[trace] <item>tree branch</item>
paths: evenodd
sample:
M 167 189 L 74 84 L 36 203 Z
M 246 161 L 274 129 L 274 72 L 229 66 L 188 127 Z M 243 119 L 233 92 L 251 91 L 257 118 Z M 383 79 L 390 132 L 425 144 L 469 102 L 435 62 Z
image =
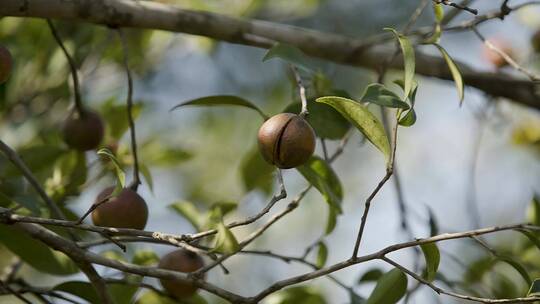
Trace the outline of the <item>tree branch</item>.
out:
M 276 42 L 289 44 L 299 48 L 308 55 L 339 63 L 376 70 L 393 51 L 393 48 L 377 48 L 367 47 L 364 40 L 271 22 L 241 19 L 205 12 L 186 10 L 169 5 L 146 1 L 114 0 L 83 0 L 67 2 L 63 0 L 3 0 L 0 9 L 0 15 L 9 16 L 48 18 L 88 22 L 102 25 L 154 29 L 204 36 L 228 42 L 266 48 L 270 48 Z M 531 81 L 500 73 L 477 72 L 467 65 L 457 62 L 466 85 L 475 87 L 493 96 L 508 98 L 525 105 L 540 109 L 540 94 L 537 90 L 539 85 Z M 444 59 L 417 52 L 416 57 L 416 72 L 421 75 L 447 80 L 453 79 Z M 403 69 L 403 59 L 391 63 L 391 68 Z

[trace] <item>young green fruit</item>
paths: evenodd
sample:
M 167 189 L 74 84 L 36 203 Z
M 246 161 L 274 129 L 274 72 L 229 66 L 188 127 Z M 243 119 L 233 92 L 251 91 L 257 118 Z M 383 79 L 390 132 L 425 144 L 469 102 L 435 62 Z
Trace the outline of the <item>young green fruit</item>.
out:
M 533 35 L 531 39 L 531 42 L 533 49 L 536 53 L 540 53 L 540 30 L 539 28 Z
M 289 113 L 282 113 L 269 118 L 260 128 L 258 134 L 258 142 L 260 151 L 264 159 L 268 162 L 280 168 L 286 169 L 296 167 L 305 163 L 311 156 L 315 149 L 315 134 L 308 122 L 298 115 Z
M 200 256 L 193 252 L 182 249 L 178 249 L 162 257 L 158 265 L 158 268 L 182 272 L 187 273 L 196 271 L 204 266 L 204 261 Z M 173 280 L 164 279 L 160 279 L 160 283 L 166 291 L 177 298 L 187 298 L 192 296 L 198 288 L 192 284 Z
M 117 196 L 110 198 L 106 202 L 99 205 L 92 213 L 92 220 L 95 225 L 104 227 L 129 228 L 143 230 L 146 224 L 148 217 L 148 210 L 147 205 L 144 199 L 134 191 L 128 188 L 124 188 Z M 112 194 L 114 190 L 114 187 L 109 187 L 104 190 L 98 195 L 94 204 L 101 202 Z
M 104 123 L 100 115 L 95 112 L 86 110 L 82 116 L 76 110 L 68 117 L 64 123 L 62 130 L 64 140 L 69 147 L 81 151 L 85 151 L 94 149 L 98 147 L 102 140 L 104 135 Z
M 0 84 L 1 84 L 5 83 L 8 79 L 11 73 L 13 65 L 13 60 L 11 55 L 8 49 L 3 46 L 0 45 Z

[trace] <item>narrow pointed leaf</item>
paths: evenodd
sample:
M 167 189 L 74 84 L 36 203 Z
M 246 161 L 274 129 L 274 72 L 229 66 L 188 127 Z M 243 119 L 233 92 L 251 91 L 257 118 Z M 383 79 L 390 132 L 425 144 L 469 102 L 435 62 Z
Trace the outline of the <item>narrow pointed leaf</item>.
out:
M 184 102 L 173 107 L 170 111 L 172 111 L 185 106 L 238 106 L 248 108 L 256 111 L 264 118 L 262 119 L 267 119 L 268 117 L 264 112 L 251 102 L 237 96 L 229 95 L 217 95 L 215 96 L 209 96 L 195 99 Z
M 217 226 L 218 233 L 217 231 L 216 243 L 213 250 L 214 252 L 218 252 L 226 254 L 234 253 L 241 249 L 233 233 L 221 222 Z
M 458 92 L 459 100 L 460 104 L 462 104 L 464 97 L 464 86 L 462 77 L 458 67 L 443 47 L 436 43 L 433 44 L 438 48 L 446 62 L 449 68 L 455 83 L 456 88 Z
M 397 269 L 393 269 L 382 276 L 378 281 L 373 291 L 367 300 L 365 304 L 394 304 L 398 302 L 405 294 L 407 290 L 407 277 L 401 270 Z
M 367 86 L 360 100 L 363 102 L 368 102 L 387 107 L 395 108 L 408 109 L 410 108 L 408 104 L 402 101 L 400 97 L 393 92 L 388 89 L 383 85 L 378 83 L 374 83 Z
M 320 268 L 324 267 L 326 263 L 328 255 L 328 249 L 324 242 L 319 242 L 317 256 L 317 260 L 316 265 Z
M 327 162 L 316 156 L 312 156 L 307 163 L 297 168 L 297 169 L 323 196 L 329 205 L 337 210 L 341 214 L 341 202 L 343 198 L 343 192 L 341 183 L 338 177 L 333 170 L 328 164 Z
M 331 96 L 317 98 L 317 102 L 325 103 L 330 105 L 336 109 L 360 131 L 364 134 L 364 136 L 382 152 L 388 162 L 390 158 L 391 149 L 390 148 L 390 144 L 383 126 L 379 120 L 364 106 L 353 100 L 341 97 Z
M 308 71 L 314 70 L 310 67 L 314 64 L 312 64 L 301 50 L 291 45 L 281 43 L 277 43 L 271 48 L 268 51 L 265 55 L 262 61 L 266 61 L 275 58 L 279 58 L 302 68 Z
M 104 156 L 110 159 L 112 162 L 115 168 L 116 178 L 117 176 L 118 184 L 116 185 L 120 185 L 122 189 L 123 188 L 125 187 L 125 181 L 126 179 L 124 171 L 123 171 L 119 162 L 115 156 L 110 150 L 106 148 L 103 148 L 97 151 L 98 156 L 99 155 Z
M 415 71 L 415 55 L 413 45 L 407 37 L 400 34 L 395 30 L 391 28 L 386 28 L 383 30 L 391 31 L 395 35 L 399 42 L 403 57 L 404 67 L 404 93 L 405 99 L 412 90 Z
M 437 273 L 440 261 L 440 253 L 436 244 L 434 243 L 428 243 L 420 245 L 425 258 L 426 264 L 426 274 L 425 278 L 428 282 L 432 282 L 434 280 Z

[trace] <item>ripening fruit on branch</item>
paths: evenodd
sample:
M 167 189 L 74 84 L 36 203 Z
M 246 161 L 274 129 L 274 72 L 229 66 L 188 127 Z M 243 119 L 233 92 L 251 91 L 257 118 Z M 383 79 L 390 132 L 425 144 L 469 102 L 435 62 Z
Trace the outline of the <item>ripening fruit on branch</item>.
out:
M 8 49 L 3 46 L 0 45 L 0 84 L 2 84 L 6 82 L 10 75 L 12 70 L 13 64 L 13 60 L 11 54 Z
M 538 29 L 533 35 L 531 39 L 531 42 L 533 49 L 536 53 L 540 53 L 540 29 Z
M 190 251 L 183 249 L 178 249 L 162 257 L 158 265 L 158 268 L 182 272 L 187 273 L 196 271 L 204 266 L 204 260 L 198 255 Z M 198 288 L 192 284 L 173 280 L 160 279 L 160 283 L 166 291 L 177 298 L 187 298 L 192 296 Z
M 86 110 L 82 115 L 77 111 L 75 111 L 65 120 L 62 131 L 64 140 L 69 147 L 81 151 L 85 151 L 94 149 L 98 147 L 102 140 L 104 135 L 104 123 L 100 115 L 96 112 Z
M 258 134 L 258 142 L 260 151 L 264 159 L 271 164 L 284 169 L 293 168 L 304 164 L 311 156 L 315 149 L 315 134 L 312 128 L 307 121 L 298 115 L 289 113 L 282 113 L 269 118 L 260 128 Z
M 483 55 L 486 60 L 492 64 L 495 68 L 501 68 L 508 65 L 508 63 L 501 55 L 484 44 L 483 47 Z M 498 49 L 506 54 L 511 58 L 515 58 L 514 50 L 506 40 L 500 39 L 490 39 L 489 42 Z
M 143 230 L 146 224 L 148 217 L 148 209 L 145 200 L 136 192 L 128 188 L 124 188 L 117 196 L 111 198 L 106 202 L 98 206 L 92 213 L 92 220 L 95 225 L 104 227 L 127 228 Z M 94 204 L 96 204 L 102 201 L 113 193 L 115 187 L 109 187 L 104 190 L 98 195 Z

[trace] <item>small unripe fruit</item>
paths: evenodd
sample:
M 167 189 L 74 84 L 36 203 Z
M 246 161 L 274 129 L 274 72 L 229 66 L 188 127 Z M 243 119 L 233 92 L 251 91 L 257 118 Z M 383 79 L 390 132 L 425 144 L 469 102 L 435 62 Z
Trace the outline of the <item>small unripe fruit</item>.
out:
M 128 188 L 124 188 L 118 195 L 99 205 L 92 213 L 92 220 L 95 225 L 104 227 L 127 228 L 143 230 L 146 224 L 148 217 L 148 210 L 147 205 L 144 199 L 134 191 Z M 104 190 L 98 195 L 94 204 L 100 203 L 114 192 L 114 187 L 109 187 Z
M 533 49 L 536 53 L 540 53 L 540 29 L 535 32 L 536 33 L 532 36 L 531 41 L 531 42 Z
M 0 46 L 0 84 L 2 84 L 7 81 L 11 73 L 13 65 L 13 60 L 11 55 L 8 49 L 3 46 Z
M 187 273 L 196 271 L 204 266 L 204 262 L 202 258 L 195 253 L 182 249 L 178 249 L 162 257 L 158 265 L 158 268 L 182 272 Z M 160 283 L 166 291 L 177 298 L 187 298 L 192 296 L 198 288 L 192 284 L 173 280 L 160 279 Z
M 315 149 L 315 134 L 308 122 L 298 115 L 289 113 L 282 113 L 269 118 L 260 128 L 258 134 L 258 142 L 260 151 L 264 159 L 271 164 L 284 169 L 293 168 L 304 164 L 311 156 Z
M 65 120 L 62 131 L 64 140 L 69 147 L 81 151 L 85 151 L 94 149 L 98 147 L 102 140 L 104 135 L 104 124 L 100 115 L 95 112 L 86 110 L 82 116 L 78 111 L 75 111 Z

